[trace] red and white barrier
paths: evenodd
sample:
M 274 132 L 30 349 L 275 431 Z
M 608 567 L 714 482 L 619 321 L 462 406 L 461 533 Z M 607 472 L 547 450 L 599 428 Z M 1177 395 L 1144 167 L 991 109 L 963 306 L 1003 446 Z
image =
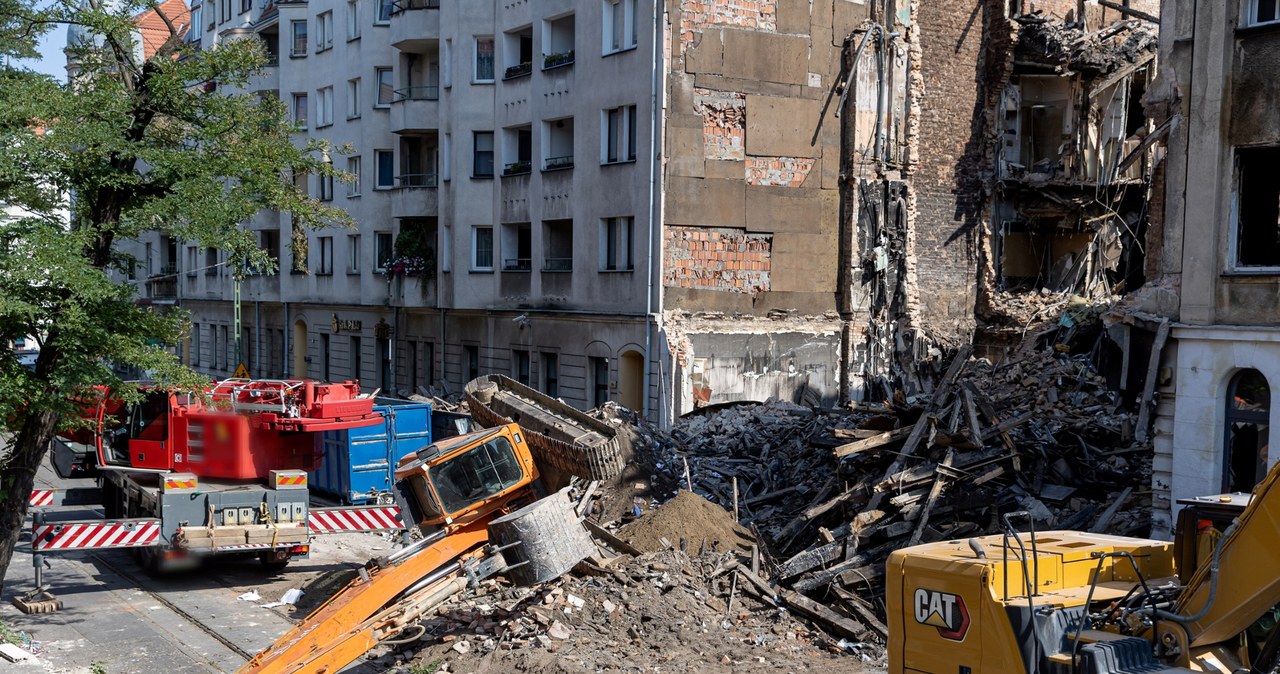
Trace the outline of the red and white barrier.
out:
M 400 530 L 404 528 L 399 507 L 393 506 L 371 506 L 365 507 L 318 509 L 310 510 L 308 516 L 308 527 L 312 534 L 321 534 L 360 531 Z
M 30 507 L 46 507 L 54 505 L 54 500 L 55 490 L 33 490 L 30 495 L 29 504 Z
M 32 549 L 37 552 L 155 546 L 160 542 L 161 524 L 159 519 L 139 519 L 116 521 L 84 521 L 45 523 L 33 526 Z

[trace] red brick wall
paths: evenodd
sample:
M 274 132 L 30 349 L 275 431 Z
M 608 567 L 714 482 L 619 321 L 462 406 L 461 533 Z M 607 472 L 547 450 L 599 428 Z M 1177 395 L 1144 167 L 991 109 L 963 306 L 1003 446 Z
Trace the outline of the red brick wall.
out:
M 682 43 L 687 46 L 693 40 L 695 32 L 711 26 L 723 26 L 766 31 L 775 31 L 777 27 L 777 0 L 683 0 L 680 4 L 680 27 Z
M 919 291 L 918 323 L 927 333 L 944 338 L 963 337 L 973 327 L 980 240 L 984 231 L 986 177 L 990 170 L 987 113 L 1003 81 L 1011 37 L 1003 0 L 948 0 L 948 2 L 920 2 L 917 21 L 922 51 L 923 90 L 920 94 L 918 160 L 912 182 L 916 197 L 913 245 L 908 264 L 914 264 Z
M 664 266 L 664 286 L 745 293 L 764 292 L 770 290 L 770 278 L 772 235 L 748 233 L 741 229 L 670 226 L 665 227 Z

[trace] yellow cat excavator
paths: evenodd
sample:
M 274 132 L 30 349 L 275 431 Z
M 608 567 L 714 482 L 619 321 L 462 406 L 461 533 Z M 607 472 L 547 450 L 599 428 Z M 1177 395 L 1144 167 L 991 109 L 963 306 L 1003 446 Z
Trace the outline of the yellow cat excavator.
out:
M 1006 514 L 1003 534 L 927 544 L 893 552 L 887 561 L 886 604 L 889 621 L 889 674 L 918 673 L 945 674 L 1106 674 L 1203 672 L 1269 674 L 1280 672 L 1280 629 L 1275 629 L 1280 588 L 1280 468 L 1276 466 L 1250 495 L 1237 494 L 1184 500 L 1175 543 L 1073 531 L 1020 531 L 1013 525 L 1027 513 Z

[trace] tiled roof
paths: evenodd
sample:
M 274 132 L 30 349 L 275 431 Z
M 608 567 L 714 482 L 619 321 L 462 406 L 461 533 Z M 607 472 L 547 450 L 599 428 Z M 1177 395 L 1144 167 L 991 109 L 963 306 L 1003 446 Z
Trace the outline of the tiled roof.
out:
M 163 12 L 178 29 L 185 30 L 190 28 L 190 11 L 184 0 L 165 0 L 155 9 L 149 9 L 137 15 L 135 21 L 141 35 L 144 60 L 151 58 L 170 37 L 169 29 L 157 11 Z

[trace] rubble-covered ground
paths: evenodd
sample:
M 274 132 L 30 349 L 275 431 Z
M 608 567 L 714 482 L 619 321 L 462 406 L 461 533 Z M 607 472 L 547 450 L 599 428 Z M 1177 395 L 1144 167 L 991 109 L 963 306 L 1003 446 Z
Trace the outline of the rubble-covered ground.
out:
M 529 590 L 491 580 L 478 593 L 463 597 L 426 625 L 422 638 L 381 660 L 409 671 L 856 671 L 884 666 L 883 562 L 889 552 L 909 545 L 999 532 L 1006 513 L 1027 512 L 1038 530 L 1058 528 L 1144 536 L 1149 530 L 1150 445 L 1134 439 L 1138 418 L 1095 370 L 1092 351 L 1079 348 L 1075 319 L 1027 326 L 1025 342 L 995 363 L 961 351 L 955 359 L 926 366 L 919 394 L 837 410 L 812 408 L 777 400 L 713 406 L 684 417 L 667 433 L 635 420 L 627 410 L 606 408 L 597 413 L 635 434 L 636 457 L 621 477 L 603 485 L 578 484 L 582 512 L 618 539 L 601 539 L 601 553 L 557 582 Z

